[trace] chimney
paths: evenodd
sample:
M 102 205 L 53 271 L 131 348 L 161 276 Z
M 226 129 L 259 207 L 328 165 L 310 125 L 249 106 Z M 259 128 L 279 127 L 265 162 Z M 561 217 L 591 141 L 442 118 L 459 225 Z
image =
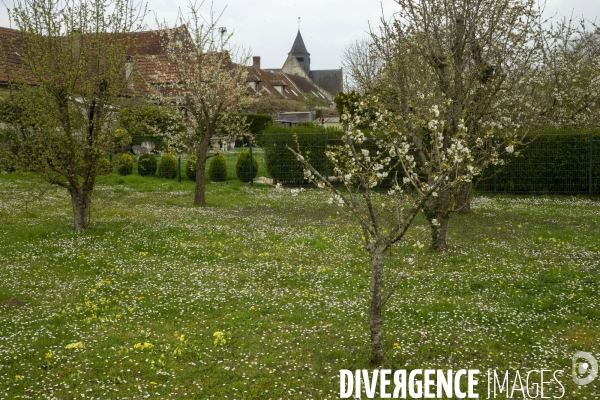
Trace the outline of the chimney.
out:
M 72 33 L 71 52 L 72 50 L 73 59 L 78 62 L 80 58 L 81 53 L 83 44 L 83 38 L 80 30 L 78 29 L 73 29 Z
M 134 85 L 133 70 L 134 64 L 133 66 L 133 61 L 131 56 L 127 55 L 126 57 L 125 66 L 125 76 L 128 88 L 128 89 L 133 90 L 134 90 Z
M 260 69 L 260 56 L 253 56 L 253 67 L 257 69 Z

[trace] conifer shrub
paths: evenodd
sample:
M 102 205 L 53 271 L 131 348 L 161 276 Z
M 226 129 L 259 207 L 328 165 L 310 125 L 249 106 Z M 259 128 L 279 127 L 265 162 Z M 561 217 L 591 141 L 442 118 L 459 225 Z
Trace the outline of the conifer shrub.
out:
M 106 158 L 102 158 L 99 160 L 98 169 L 98 174 L 101 175 L 107 175 L 111 173 L 112 171 L 112 167 L 110 161 Z
M 227 177 L 227 171 L 226 160 L 222 153 L 220 153 L 213 157 L 212 158 L 209 168 L 209 176 L 211 180 L 216 182 L 221 181 L 226 181 Z
M 236 172 L 238 179 L 244 182 L 248 182 L 253 179 L 257 176 L 258 167 L 258 163 L 255 157 L 252 155 L 252 177 L 250 174 L 250 152 L 244 149 L 238 157 L 236 164 Z
M 128 175 L 132 173 L 133 169 L 133 160 L 130 154 L 126 153 L 124 153 L 119 156 L 116 161 L 116 168 L 119 174 L 124 175 Z
M 186 161 L 185 172 L 187 178 L 193 181 L 196 181 L 196 177 L 197 173 L 196 174 L 197 162 L 197 156 L 193 155 Z
M 139 156 L 138 161 L 138 171 L 139 175 L 144 176 L 156 175 L 157 165 L 157 160 L 155 154 L 146 153 Z
M 162 178 L 170 179 L 174 179 L 177 175 L 178 165 L 178 160 L 174 155 L 170 154 L 165 154 L 160 160 L 158 164 L 158 170 L 157 175 Z

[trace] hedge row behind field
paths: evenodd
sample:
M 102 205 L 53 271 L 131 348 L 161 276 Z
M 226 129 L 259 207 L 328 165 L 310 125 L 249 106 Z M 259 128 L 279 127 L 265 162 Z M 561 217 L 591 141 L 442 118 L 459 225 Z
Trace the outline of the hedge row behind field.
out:
M 267 170 L 275 182 L 283 184 L 298 185 L 305 183 L 303 166 L 296 158 L 296 156 L 286 147 L 289 147 L 297 151 L 299 150 L 303 157 L 309 161 L 315 169 L 324 175 L 328 173 L 325 152 L 327 147 L 327 143 L 325 135 L 320 133 L 305 133 L 301 134 L 289 133 L 278 133 L 276 134 L 265 134 L 261 136 L 260 142 L 264 150 L 264 157 Z
M 571 134 L 549 134 L 526 137 L 526 142 L 530 142 L 527 146 L 517 149 L 520 153 L 518 157 L 511 159 L 505 166 L 489 166 L 476 183 L 476 189 L 482 191 L 514 192 L 529 193 L 533 192 L 556 193 L 588 193 L 590 189 L 589 175 L 590 171 L 590 137 L 588 133 L 584 134 L 569 133 Z M 592 189 L 594 193 L 600 193 L 600 134 L 596 133 L 593 137 L 592 146 Z M 494 168 L 497 174 L 494 180 Z
M 333 176 L 333 165 L 328 161 L 325 153 L 327 149 L 332 149 L 336 146 L 344 146 L 341 138 L 332 138 L 322 133 L 268 133 L 260 136 L 260 143 L 264 149 L 266 169 L 273 179 L 281 184 L 294 185 L 301 185 L 307 183 L 304 177 L 304 169 L 301 163 L 297 161 L 295 155 L 285 146 L 287 145 L 295 151 L 299 150 L 301 155 L 318 171 L 325 177 Z M 388 177 L 381 183 L 380 187 L 387 188 L 393 185 L 396 174 L 401 181 L 403 175 L 401 167 L 395 165 L 398 158 L 391 158 L 393 167 L 388 173 Z M 376 154 L 379 149 L 374 140 L 367 140 L 356 150 L 367 149 L 372 154 Z

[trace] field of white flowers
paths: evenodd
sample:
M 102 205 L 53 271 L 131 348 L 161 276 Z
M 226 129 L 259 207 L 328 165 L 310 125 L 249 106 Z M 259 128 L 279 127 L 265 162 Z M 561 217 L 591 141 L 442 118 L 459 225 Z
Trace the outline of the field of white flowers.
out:
M 192 184 L 137 177 L 110 177 L 98 186 L 93 201 L 91 230 L 77 234 L 72 229 L 72 214 L 67 194 L 55 189 L 29 204 L 39 183 L 28 175 L 0 175 L 0 399 L 142 398 L 316 399 L 339 398 L 339 369 L 369 369 L 368 291 L 369 275 L 367 255 L 361 248 L 360 233 L 339 209 L 326 203 L 326 195 L 312 189 L 298 192 L 259 185 L 252 187 L 240 183 L 208 184 L 207 207 L 192 208 Z M 417 229 L 388 256 L 393 271 L 409 274 L 390 302 L 385 315 L 386 369 L 451 369 L 468 368 L 505 370 L 564 369 L 565 399 L 592 399 L 600 393 L 600 380 L 579 388 L 569 378 L 572 354 L 579 349 L 600 356 L 600 202 L 596 199 L 564 197 L 480 197 L 475 198 L 471 215 L 454 215 L 450 225 L 451 250 L 441 255 L 415 245 L 428 239 Z

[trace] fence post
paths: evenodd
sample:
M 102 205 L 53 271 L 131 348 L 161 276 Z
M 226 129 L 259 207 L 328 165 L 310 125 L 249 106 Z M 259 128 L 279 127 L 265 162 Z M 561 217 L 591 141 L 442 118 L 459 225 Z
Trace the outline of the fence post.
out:
M 591 195 L 593 192 L 593 132 L 589 132 L 589 138 L 590 142 L 589 147 L 590 151 L 589 152 L 589 194 Z
M 328 158 L 326 153 L 328 148 L 328 132 L 325 132 L 325 177 L 327 182 L 328 180 Z
M 178 159 L 178 182 L 181 182 L 181 157 L 179 154 Z
M 250 155 L 249 160 L 250 166 L 249 164 L 250 178 L 250 185 L 253 186 L 253 151 L 252 140 L 250 137 L 249 142 L 249 151 Z
M 493 183 L 493 191 L 496 192 L 497 192 L 497 164 L 494 164 L 493 167 L 494 174 Z M 494 149 L 497 145 L 497 140 L 496 136 L 494 136 L 493 141 Z

